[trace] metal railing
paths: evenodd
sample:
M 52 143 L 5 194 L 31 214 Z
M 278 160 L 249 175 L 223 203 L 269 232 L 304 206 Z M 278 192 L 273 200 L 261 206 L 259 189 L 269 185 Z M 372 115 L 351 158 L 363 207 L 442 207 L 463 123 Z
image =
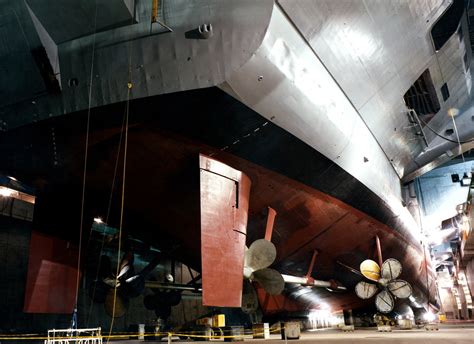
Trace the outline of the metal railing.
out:
M 48 330 L 48 335 L 46 340 L 45 338 L 44 344 L 68 344 L 72 343 L 77 344 L 103 344 L 100 326 L 99 328 L 77 329 L 56 329 Z

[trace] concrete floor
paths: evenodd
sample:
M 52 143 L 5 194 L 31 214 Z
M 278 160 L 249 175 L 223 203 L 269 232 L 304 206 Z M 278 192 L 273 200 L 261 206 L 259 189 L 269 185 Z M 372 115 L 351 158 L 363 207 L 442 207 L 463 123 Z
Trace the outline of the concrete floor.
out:
M 422 344 L 435 344 L 440 343 L 447 344 L 451 343 L 460 344 L 474 343 L 474 324 L 468 324 L 464 325 L 450 325 L 452 326 L 441 325 L 439 331 L 427 331 L 423 329 L 403 330 L 395 330 L 390 333 L 377 332 L 376 329 L 358 329 L 354 332 L 346 333 L 334 330 L 324 330 L 303 333 L 300 340 L 287 341 L 291 344 L 296 344 L 299 342 L 310 343 L 328 343 L 333 344 L 342 343 L 346 344 L 355 343 L 375 343 L 398 344 L 407 344 L 411 343 Z M 285 342 L 276 335 L 272 335 L 270 339 L 266 340 L 258 339 L 246 339 L 245 343 L 252 343 L 265 342 L 265 344 L 281 344 Z M 140 343 L 154 343 L 151 341 L 142 342 L 136 341 L 121 341 L 121 343 L 133 344 Z M 175 343 L 183 344 L 187 343 L 192 344 L 200 343 L 198 342 L 172 341 Z M 214 339 L 212 342 L 223 342 Z M 166 343 L 165 340 L 160 343 Z

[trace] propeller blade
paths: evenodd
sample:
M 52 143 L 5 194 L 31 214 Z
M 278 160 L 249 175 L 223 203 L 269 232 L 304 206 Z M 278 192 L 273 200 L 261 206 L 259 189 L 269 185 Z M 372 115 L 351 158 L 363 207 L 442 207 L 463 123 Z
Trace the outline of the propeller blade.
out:
M 276 257 L 276 250 L 275 245 L 271 242 L 264 239 L 258 239 L 251 244 L 248 250 L 245 251 L 244 265 L 244 269 L 249 268 L 254 271 L 266 268 L 271 265 L 274 261 Z
M 377 286 L 373 284 L 362 281 L 356 284 L 355 290 L 358 297 L 362 299 L 368 299 L 375 295 L 375 294 L 378 290 Z
M 241 307 L 243 312 L 247 314 L 250 314 L 255 312 L 258 308 L 259 302 L 258 304 L 258 299 L 257 294 L 254 287 L 252 285 L 248 280 L 244 280 L 243 288 L 242 301 Z
M 364 277 L 365 277 L 370 280 L 374 281 L 378 281 L 380 278 L 380 267 L 375 261 L 367 259 L 369 260 L 364 260 L 360 265 L 360 270 Z
M 102 280 L 103 284 L 104 283 L 110 287 L 112 288 L 119 287 L 121 283 L 120 282 L 119 280 L 113 277 L 107 277 Z
M 131 252 L 126 252 L 123 256 L 120 265 L 118 276 L 118 278 L 125 277 L 127 277 L 129 273 L 133 273 L 134 254 Z
M 284 288 L 285 284 L 284 280 L 281 274 L 277 271 L 269 268 L 264 268 L 266 269 L 262 269 L 255 271 L 252 275 L 252 279 L 258 282 L 268 294 L 273 295 L 281 294 Z
M 398 298 L 402 299 L 406 299 L 407 298 L 412 294 L 412 290 L 410 285 L 407 281 L 401 280 L 395 280 L 388 283 L 388 289 L 392 294 Z
M 376 296 L 375 303 L 377 310 L 381 312 L 382 313 L 388 313 L 392 311 L 394 307 L 394 300 L 393 298 L 387 290 L 383 290 Z
M 117 318 L 122 317 L 126 312 L 128 308 L 129 304 L 129 300 L 121 296 L 119 291 L 117 291 L 115 299 L 115 311 L 114 308 L 114 289 L 110 289 L 107 294 L 104 305 L 105 310 L 108 315 L 112 317 Z
M 402 267 L 400 262 L 396 259 L 390 258 L 385 261 L 382 265 L 381 270 L 381 274 L 382 278 L 389 280 L 391 280 L 395 279 L 400 275 L 402 271 Z

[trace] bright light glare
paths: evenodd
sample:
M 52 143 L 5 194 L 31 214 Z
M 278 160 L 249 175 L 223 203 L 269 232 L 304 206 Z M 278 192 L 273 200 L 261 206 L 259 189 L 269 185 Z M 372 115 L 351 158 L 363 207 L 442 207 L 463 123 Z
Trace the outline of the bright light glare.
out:
M 330 310 L 329 309 L 318 310 L 314 310 L 310 311 L 308 315 L 308 319 L 313 327 L 314 328 L 326 328 L 324 327 L 334 326 L 340 323 L 341 323 L 341 319 L 339 317 L 332 315 Z
M 94 222 L 99 224 L 103 223 L 103 221 L 100 217 L 96 217 L 92 220 L 94 220 Z
M 7 197 L 9 197 L 13 195 L 15 191 L 11 189 L 7 188 L 0 188 L 0 196 Z
M 431 312 L 426 312 L 423 316 L 424 320 L 430 322 L 434 321 L 436 318 L 436 314 L 435 314 Z
M 8 178 L 14 181 L 19 181 L 17 179 L 11 176 L 8 176 Z
M 459 113 L 459 109 L 455 108 L 449 108 L 447 112 L 448 116 L 453 117 L 457 116 Z

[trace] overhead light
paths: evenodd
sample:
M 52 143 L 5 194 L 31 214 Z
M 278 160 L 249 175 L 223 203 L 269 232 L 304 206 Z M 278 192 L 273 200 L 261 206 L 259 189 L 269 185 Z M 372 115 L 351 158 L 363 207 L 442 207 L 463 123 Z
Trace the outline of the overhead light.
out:
M 17 179 L 11 176 L 7 176 L 8 178 L 14 181 L 19 181 Z
M 103 220 L 99 217 L 95 217 L 93 220 L 94 222 L 98 224 L 102 224 L 103 222 Z
M 470 172 L 469 174 L 464 172 L 463 177 L 461 180 L 461 186 L 470 186 L 471 182 L 471 176 Z

